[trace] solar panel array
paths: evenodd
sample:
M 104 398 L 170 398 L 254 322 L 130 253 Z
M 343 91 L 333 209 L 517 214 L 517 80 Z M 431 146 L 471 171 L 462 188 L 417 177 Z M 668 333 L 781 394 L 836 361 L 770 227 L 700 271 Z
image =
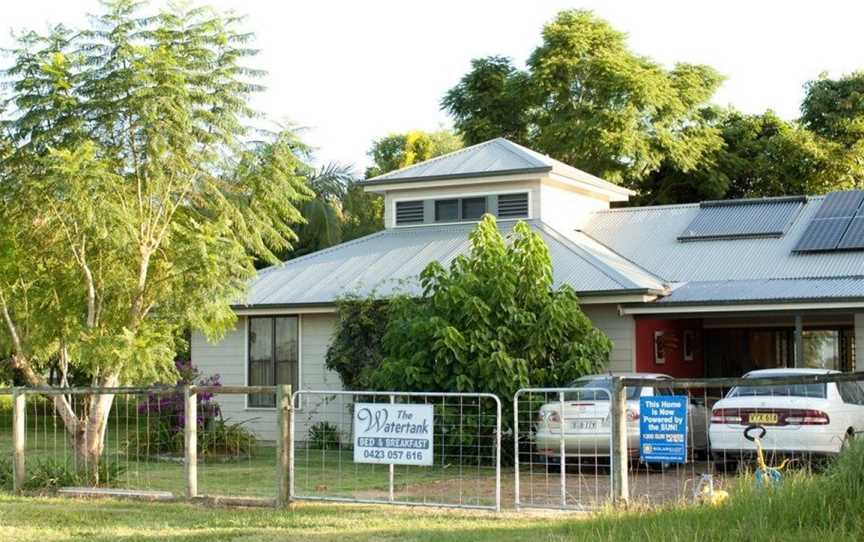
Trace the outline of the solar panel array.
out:
M 779 237 L 783 235 L 798 215 L 806 200 L 802 197 L 782 197 L 765 199 L 749 199 L 701 202 L 699 211 L 689 225 L 677 238 L 681 241 L 703 241 L 710 240 L 773 237 Z
M 818 211 L 806 229 L 794 250 L 796 252 L 827 252 L 839 250 L 853 250 L 864 249 L 864 191 L 860 190 L 833 192 L 827 195 Z

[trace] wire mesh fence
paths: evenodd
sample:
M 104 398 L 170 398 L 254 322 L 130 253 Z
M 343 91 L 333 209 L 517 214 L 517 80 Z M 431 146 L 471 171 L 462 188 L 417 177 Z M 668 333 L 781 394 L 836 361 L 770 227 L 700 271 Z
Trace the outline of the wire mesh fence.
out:
M 833 373 L 812 370 L 776 369 L 754 372 L 741 379 L 672 380 L 653 383 L 644 379 L 624 379 L 629 394 L 640 397 L 640 423 L 626 425 L 628 432 L 639 436 L 652 421 L 662 423 L 674 416 L 675 406 L 685 404 L 687 421 L 684 427 L 683 460 L 645 462 L 645 441 L 627 451 L 630 459 L 629 500 L 654 505 L 679 500 L 701 500 L 707 498 L 712 490 L 733 490 L 738 483 L 772 484 L 788 473 L 817 474 L 858 435 L 864 433 L 864 373 Z M 652 411 L 649 397 L 655 399 Z
M 0 447 L 2 472 L 10 472 L 2 463 L 18 457 L 15 447 L 23 451 L 23 462 L 13 468 L 26 473 L 13 486 L 25 491 L 56 491 L 89 494 L 96 490 L 114 494 L 130 494 L 152 498 L 170 498 L 186 496 L 275 499 L 277 495 L 275 443 L 247 428 L 249 420 L 233 420 L 224 416 L 221 402 L 245 395 L 246 389 L 203 388 L 192 394 L 191 405 L 186 396 L 191 388 L 141 388 L 44 390 L 18 388 L 13 396 L 23 396 L 24 411 L 17 418 L 24 428 L 17 440 L 14 433 L 13 414 L 5 393 L 0 414 Z M 108 408 L 108 416 L 98 417 L 98 408 Z M 190 456 L 190 433 L 195 442 L 195 453 Z M 194 462 L 193 479 L 190 483 L 189 461 Z M 272 426 L 269 437 L 274 438 L 276 428 Z M 10 480 L 2 480 L 4 487 L 12 485 Z
M 497 397 L 487 394 L 361 392 L 304 391 L 295 392 L 293 498 L 300 499 L 499 509 L 501 500 L 500 436 L 501 404 Z M 375 436 L 361 436 L 361 432 L 379 429 Z
M 34 491 L 80 489 L 121 490 L 152 498 L 201 497 L 280 503 L 290 499 L 499 509 L 503 506 L 591 510 L 626 499 L 648 505 L 709 499 L 715 490 L 734 490 L 738 483 L 768 483 L 790 471 L 818 475 L 824 465 L 864 432 L 864 373 L 809 372 L 791 369 L 752 373 L 745 378 L 676 380 L 654 376 L 591 377 L 576 387 L 520 390 L 513 399 L 512 430 L 502 431 L 502 404 L 490 394 L 304 391 L 291 395 L 287 387 L 192 386 L 184 388 L 48 389 L 0 389 L 0 487 Z M 275 409 L 247 409 L 249 395 L 276 395 Z M 99 407 L 110 409 L 103 425 L 92 425 Z M 507 439 L 506 455 L 502 458 L 501 438 Z
M 540 388 L 519 390 L 514 397 L 514 457 L 514 501 L 517 508 L 593 509 L 608 503 L 612 495 L 610 464 L 612 442 L 609 389 L 595 387 L 579 388 Z

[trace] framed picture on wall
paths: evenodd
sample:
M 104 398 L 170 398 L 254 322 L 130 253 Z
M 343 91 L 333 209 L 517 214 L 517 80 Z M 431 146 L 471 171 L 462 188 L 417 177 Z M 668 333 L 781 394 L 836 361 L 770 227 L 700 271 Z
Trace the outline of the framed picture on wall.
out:
M 661 365 L 665 363 L 664 331 L 658 331 L 660 330 L 654 332 L 654 360 L 656 364 Z
M 693 330 L 685 330 L 683 333 L 683 361 L 694 361 L 695 335 Z

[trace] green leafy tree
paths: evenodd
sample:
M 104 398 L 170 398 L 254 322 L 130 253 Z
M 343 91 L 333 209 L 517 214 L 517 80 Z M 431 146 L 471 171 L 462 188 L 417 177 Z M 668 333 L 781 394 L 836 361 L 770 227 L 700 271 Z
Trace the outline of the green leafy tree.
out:
M 638 188 L 641 181 L 668 162 L 686 173 L 722 144 L 717 128 L 703 121 L 703 110 L 723 79 L 714 69 L 704 65 L 678 64 L 670 70 L 628 49 L 625 35 L 588 11 L 563 11 L 542 30 L 542 44 L 531 54 L 525 71 L 516 70 L 505 58 L 493 57 L 474 61 L 470 72 L 445 95 L 442 105 L 454 119 L 455 127 L 469 145 L 498 135 L 511 137 L 541 152 L 612 181 Z M 498 110 L 505 103 L 509 111 Z
M 864 71 L 858 71 L 835 80 L 823 76 L 806 84 L 806 94 L 801 107 L 802 116 L 800 120 L 805 127 L 819 136 L 840 145 L 843 152 L 835 152 L 835 161 L 843 166 L 846 173 L 845 184 L 859 188 L 864 187 Z
M 758 115 L 749 115 L 733 111 L 718 112 L 716 124 L 723 140 L 723 146 L 703 158 L 702 162 L 686 172 L 668 162 L 642 182 L 642 192 L 634 199 L 634 203 L 650 205 L 693 202 L 704 200 L 731 198 L 762 197 L 803 194 L 818 194 L 852 187 L 852 165 L 845 159 L 848 155 L 837 143 L 827 140 L 795 123 L 781 119 L 771 111 Z
M 456 125 L 466 144 L 471 145 L 499 137 L 503 137 L 515 142 L 528 145 L 532 143 L 529 137 L 529 113 L 533 105 L 532 100 L 529 74 L 514 67 L 509 57 L 492 56 L 471 60 L 471 71 L 464 76 L 456 86 L 448 90 L 441 102 L 442 108 L 450 113 L 456 120 Z
M 47 366 L 57 364 L 64 385 L 71 368 L 89 375 L 91 386 L 104 387 L 175 377 L 174 353 L 187 325 L 216 338 L 236 320 L 230 306 L 253 276 L 255 258 L 276 263 L 276 252 L 288 249 L 296 239 L 291 225 L 303 220 L 296 206 L 311 198 L 297 138 L 288 130 L 251 143 L 245 120 L 255 114 L 246 103 L 258 88 L 253 79 L 261 74 L 242 65 L 255 51 L 249 47 L 250 35 L 237 31 L 238 19 L 203 8 L 175 7 L 151 15 L 142 13 L 137 2 L 122 0 L 108 3 L 89 28 L 71 30 L 57 26 L 45 37 L 32 32 L 21 35 L 6 77 L 6 114 L 2 123 L 0 183 L 0 351 L 11 351 L 10 364 L 28 385 L 44 385 Z M 113 395 L 86 395 L 83 409 L 76 411 L 63 395 L 53 399 L 76 454 L 97 473 Z
M 378 140 L 374 141 L 368 155 L 373 159 L 374 165 L 367 169 L 365 177 L 370 178 L 415 164 L 462 148 L 462 140 L 450 130 L 441 130 L 433 132 L 415 130 L 401 134 L 392 134 Z
M 499 231 L 493 217 L 486 215 L 470 236 L 472 247 L 470 255 L 457 257 L 447 270 L 437 262 L 430 263 L 420 276 L 424 292 L 417 298 L 401 297 L 392 300 L 384 344 L 385 357 L 381 369 L 373 377 L 378 388 L 423 391 L 488 392 L 496 394 L 505 402 L 522 386 L 562 385 L 582 375 L 601 371 L 607 364 L 611 341 L 595 327 L 580 309 L 576 294 L 568 286 L 553 289 L 552 269 L 548 249 L 540 236 L 523 222 L 518 223 L 507 240 Z

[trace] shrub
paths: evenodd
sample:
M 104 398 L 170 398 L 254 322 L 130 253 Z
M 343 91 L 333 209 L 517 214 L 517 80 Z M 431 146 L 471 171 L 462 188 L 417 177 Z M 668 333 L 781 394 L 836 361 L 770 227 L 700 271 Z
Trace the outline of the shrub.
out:
M 387 324 L 389 311 L 387 300 L 375 299 L 373 294 L 367 297 L 347 296 L 337 302 L 338 327 L 326 354 L 326 368 L 339 374 L 343 384 L 343 388 L 349 390 L 370 390 L 372 376 L 379 369 L 383 358 L 382 344 L 384 332 Z
M 80 486 L 93 487 L 114 487 L 120 485 L 121 480 L 126 474 L 126 468 L 121 462 L 101 461 L 95 474 L 68 460 L 52 459 L 31 459 L 27 461 L 26 478 L 23 489 L 35 491 L 44 490 L 51 490 L 64 487 Z M 13 474 L 12 461 L 2 458 L 0 462 L 0 489 L 11 491 L 13 487 Z
M 309 433 L 308 445 L 309 449 L 329 450 L 339 449 L 341 442 L 341 433 L 335 425 L 325 421 L 314 423 L 310 428 Z
M 146 418 L 144 431 L 136 435 L 127 443 L 130 450 L 140 455 L 183 455 L 185 440 L 185 399 L 182 392 L 177 392 L 149 395 L 147 401 L 138 407 L 138 415 Z M 222 412 L 212 393 L 198 392 L 197 398 L 198 454 L 203 458 L 219 455 L 244 455 L 250 453 L 256 444 L 256 437 L 240 423 L 231 423 L 222 417 Z M 220 386 L 220 375 L 203 377 L 198 369 L 189 362 L 176 362 L 177 371 L 180 376 L 175 385 L 180 386 L 193 384 L 201 386 Z
M 456 257 L 447 270 L 437 262 L 430 263 L 420 276 L 423 292 L 419 297 L 396 297 L 391 300 L 384 342 L 385 357 L 380 369 L 373 374 L 372 384 L 379 389 L 416 391 L 488 392 L 499 396 L 503 407 L 502 429 L 506 432 L 512 427 L 512 397 L 519 388 L 562 385 L 583 375 L 602 371 L 607 364 L 611 343 L 603 333 L 595 328 L 582 311 L 576 293 L 567 285 L 554 289 L 550 256 L 543 239 L 524 222 L 519 221 L 505 239 L 491 215 L 486 215 L 470 236 L 471 254 Z

